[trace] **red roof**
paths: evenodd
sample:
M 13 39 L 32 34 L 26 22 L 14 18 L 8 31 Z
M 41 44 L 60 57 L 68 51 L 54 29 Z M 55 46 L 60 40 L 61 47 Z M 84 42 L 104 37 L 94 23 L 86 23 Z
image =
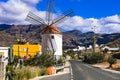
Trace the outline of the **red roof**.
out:
M 43 30 L 42 34 L 52 34 L 50 33 L 57 34 L 61 34 L 61 31 L 54 25 L 56 24 L 53 24 L 48 26 Z

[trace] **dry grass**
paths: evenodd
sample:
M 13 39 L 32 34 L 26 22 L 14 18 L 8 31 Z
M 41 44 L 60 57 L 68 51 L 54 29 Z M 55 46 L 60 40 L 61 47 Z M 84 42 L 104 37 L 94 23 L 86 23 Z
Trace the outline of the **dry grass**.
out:
M 25 66 L 21 69 L 17 69 L 15 70 L 15 74 L 14 79 L 16 80 L 20 79 L 21 80 L 26 80 L 39 76 L 46 75 L 48 73 L 45 71 L 48 71 L 44 68 L 34 67 L 29 66 Z

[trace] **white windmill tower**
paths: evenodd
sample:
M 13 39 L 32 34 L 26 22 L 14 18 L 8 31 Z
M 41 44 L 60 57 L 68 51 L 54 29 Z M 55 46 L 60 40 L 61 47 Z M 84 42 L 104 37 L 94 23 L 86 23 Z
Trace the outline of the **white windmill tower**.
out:
M 48 23 L 45 23 L 45 21 L 43 19 L 36 15 L 31 12 L 29 12 L 26 18 L 26 21 L 28 21 L 34 24 L 36 24 L 43 25 L 44 27 L 41 31 L 40 33 L 42 33 L 42 53 L 46 52 L 50 52 L 52 53 L 57 57 L 62 55 L 62 35 L 61 31 L 54 25 L 60 23 L 64 21 L 68 18 L 73 15 L 73 11 L 71 9 L 63 13 L 63 14 L 52 20 L 52 16 L 53 2 L 54 1 L 50 0 L 47 4 L 46 17 L 46 22 Z

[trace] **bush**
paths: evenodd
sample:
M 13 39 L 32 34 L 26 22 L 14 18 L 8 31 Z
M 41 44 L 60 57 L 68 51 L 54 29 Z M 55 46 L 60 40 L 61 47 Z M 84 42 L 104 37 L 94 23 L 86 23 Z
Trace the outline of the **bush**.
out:
M 57 64 L 61 64 L 65 63 L 65 57 L 63 57 L 61 56 L 59 60 L 58 59 Z
M 111 65 L 117 63 L 117 59 L 111 56 L 110 56 L 107 61 L 110 65 L 111 68 Z
M 94 53 L 87 53 L 89 54 L 85 54 L 84 57 L 84 62 L 92 64 L 103 62 L 104 58 L 103 54 L 97 53 L 92 54 Z
M 54 55 L 53 54 L 49 54 L 49 52 L 45 52 L 47 53 L 41 53 L 43 54 L 39 57 L 38 64 L 38 65 L 42 67 L 46 67 L 53 66 L 55 64 Z
M 46 67 L 53 66 L 55 64 L 54 55 L 50 54 L 50 52 L 45 52 L 47 53 L 42 53 L 41 55 L 37 56 L 35 56 L 27 60 L 26 60 L 24 64 L 27 65 L 33 66 Z
M 76 58 L 75 57 L 74 51 L 73 50 L 69 50 L 69 52 L 68 50 L 66 54 L 70 56 L 71 56 L 72 59 Z

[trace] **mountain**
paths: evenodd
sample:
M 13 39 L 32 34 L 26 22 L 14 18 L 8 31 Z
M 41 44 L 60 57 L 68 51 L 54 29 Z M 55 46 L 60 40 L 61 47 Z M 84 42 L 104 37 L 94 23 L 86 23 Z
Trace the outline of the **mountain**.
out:
M 71 30 L 73 31 L 64 32 L 63 35 L 63 41 L 64 49 L 77 47 L 78 45 L 83 46 L 89 47 L 88 46 L 93 44 L 93 38 L 94 32 L 92 32 L 82 33 L 81 31 L 77 30 Z M 110 44 L 109 42 L 113 42 L 113 41 L 118 39 L 119 37 L 120 39 L 120 33 L 115 33 L 111 34 L 95 34 L 97 42 L 97 44 L 100 44 L 98 45 L 103 44 L 109 45 L 107 44 L 109 43 Z M 117 45 L 117 42 L 120 42 L 118 41 L 116 41 L 112 44 L 111 45 L 111 46 L 116 43 Z M 118 44 L 119 45 L 120 47 L 120 44 Z
M 66 30 L 62 28 L 58 27 L 58 29 L 62 32 L 66 32 Z
M 107 43 L 108 46 L 113 47 L 120 47 L 120 38 L 117 39 L 112 42 Z
M 23 38 L 24 39 L 29 42 L 34 43 L 41 43 L 41 35 L 40 37 L 41 30 L 45 27 L 42 25 L 37 26 L 39 25 L 11 25 L 1 24 L 0 27 L 0 46 L 11 46 L 13 44 L 17 43 L 17 39 Z M 70 31 L 66 31 L 62 33 L 63 35 L 63 49 L 73 48 L 79 46 L 77 45 L 84 46 L 88 46 L 93 44 L 93 37 L 94 33 L 93 32 L 89 32 L 83 33 L 81 31 L 77 30 L 74 30 Z M 97 39 L 97 44 L 105 44 L 112 45 L 116 43 L 118 42 L 114 41 L 120 38 L 120 33 L 114 33 L 112 34 L 95 34 L 95 35 Z M 62 28 L 61 31 L 63 31 Z M 112 43 L 113 41 L 113 44 Z M 120 47 L 120 44 L 119 45 Z
M 7 32 L 0 31 L 0 46 L 11 46 L 11 44 L 16 43 L 16 41 L 15 37 L 10 35 L 11 34 L 5 33 Z

